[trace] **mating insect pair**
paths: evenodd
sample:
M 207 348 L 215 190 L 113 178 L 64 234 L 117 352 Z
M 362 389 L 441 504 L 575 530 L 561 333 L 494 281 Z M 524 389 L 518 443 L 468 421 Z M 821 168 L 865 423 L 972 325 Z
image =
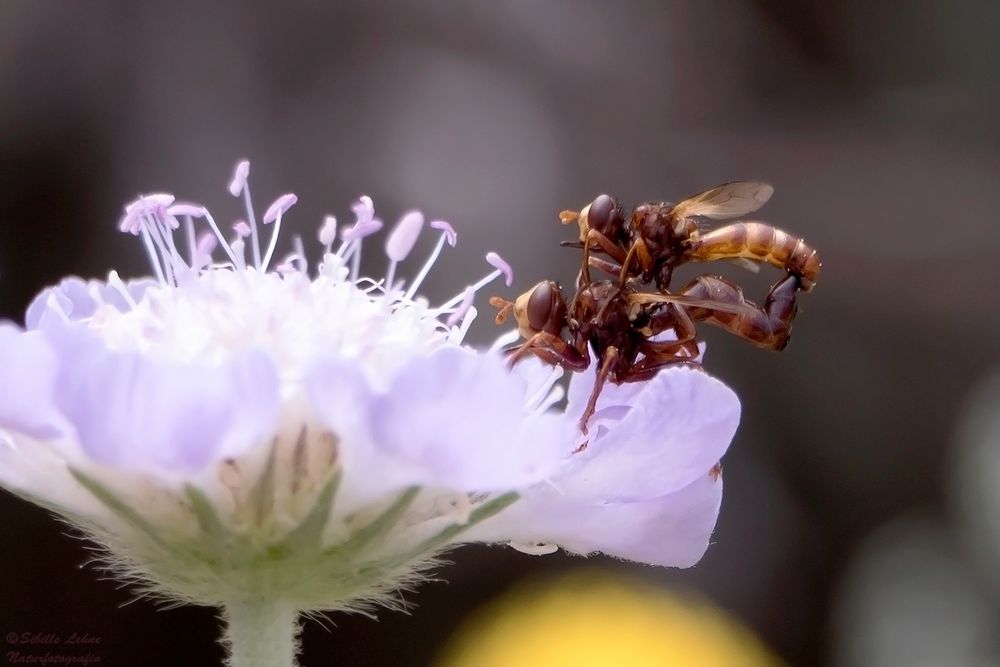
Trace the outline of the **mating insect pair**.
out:
M 774 192 L 768 184 L 733 181 L 678 202 L 650 202 L 635 206 L 626 222 L 621 206 L 609 195 L 601 195 L 579 212 L 565 211 L 559 216 L 564 223 L 579 222 L 580 241 L 562 244 L 583 248 L 583 261 L 575 295 L 568 302 L 554 281 L 542 281 L 512 302 L 495 296 L 490 302 L 500 309 L 496 321 L 502 324 L 512 311 L 524 342 L 509 352 L 511 365 L 530 354 L 571 371 L 581 372 L 589 366 L 591 347 L 600 360 L 596 382 L 579 425 L 584 434 L 606 380 L 619 384 L 650 379 L 663 367 L 681 364 L 695 365 L 698 354 L 695 322 L 704 321 L 719 326 L 765 349 L 781 350 L 787 343 L 796 309 L 796 293 L 813 289 L 821 265 L 815 250 L 782 230 L 761 222 L 737 222 L 703 234 L 697 219 L 727 220 L 757 211 Z M 762 307 L 746 300 L 739 286 L 718 276 L 701 275 L 675 292 L 669 291 L 673 270 L 684 263 L 733 259 L 754 266 L 765 263 L 784 269 L 788 274 L 773 285 Z M 616 279 L 592 280 L 591 267 L 612 274 Z M 657 291 L 644 291 L 644 284 L 653 284 Z

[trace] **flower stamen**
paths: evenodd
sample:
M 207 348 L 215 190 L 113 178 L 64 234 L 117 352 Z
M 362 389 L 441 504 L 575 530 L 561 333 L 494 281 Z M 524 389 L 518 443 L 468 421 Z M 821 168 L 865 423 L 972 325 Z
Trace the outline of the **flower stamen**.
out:
M 158 255 L 152 239 L 146 226 L 140 224 L 139 229 L 148 257 L 158 281 L 162 284 L 166 284 L 166 280 L 160 264 Z
M 204 233 L 198 240 L 193 253 L 192 265 L 192 269 L 197 272 L 211 264 L 213 250 L 217 247 L 218 243 L 216 237 L 210 233 Z
M 261 263 L 260 246 L 255 216 L 249 189 L 248 178 L 250 165 L 248 160 L 242 160 L 236 165 L 233 177 L 229 185 L 229 191 L 233 197 L 238 197 L 242 194 L 249 222 L 249 226 L 254 264 L 254 268 L 261 270 Z
M 494 354 L 498 352 L 502 349 L 519 341 L 521 338 L 520 332 L 516 329 L 505 332 L 497 337 L 488 350 L 489 354 Z
M 268 246 L 267 250 L 259 267 L 261 272 L 266 272 L 275 249 L 280 230 L 283 214 L 289 209 L 297 203 L 297 196 L 291 193 L 288 193 L 281 196 L 272 203 L 266 211 L 262 219 L 263 224 L 267 225 L 273 222 L 274 226 Z
M 234 267 L 236 270 L 241 272 L 246 270 L 245 249 L 245 241 L 241 238 L 236 238 L 228 247 L 232 250 L 231 254 L 234 258 Z
M 234 266 L 240 263 L 237 258 L 236 254 L 227 241 L 221 231 L 210 212 L 206 209 L 203 209 L 203 214 L 205 219 L 209 224 L 223 249 L 229 257 Z
M 434 264 L 438 258 L 446 241 L 452 247 L 456 246 L 457 239 L 457 235 L 449 223 L 442 220 L 435 220 L 430 223 L 430 227 L 443 231 L 435 247 L 430 255 L 406 292 L 404 298 L 409 300 L 413 298 L 423 281 L 429 273 Z
M 403 216 L 386 241 L 386 253 L 390 260 L 386 275 L 385 284 L 386 293 L 392 292 L 394 286 L 395 272 L 398 264 L 410 253 L 416 242 L 423 227 L 424 217 L 419 211 L 410 211 Z
M 362 240 L 366 237 L 380 230 L 383 225 L 382 221 L 374 217 L 374 207 L 372 199 L 368 195 L 364 195 L 351 207 L 356 219 L 354 225 L 340 233 L 343 243 L 336 253 L 346 260 L 351 259 L 351 281 L 357 281 L 360 271 Z
M 457 295 L 438 307 L 438 312 L 441 313 L 447 312 L 456 306 L 465 298 L 465 295 L 469 289 L 474 293 L 490 283 L 500 276 L 504 276 L 506 285 L 508 286 L 512 285 L 513 275 L 510 265 L 495 252 L 491 252 L 486 255 L 486 261 L 497 269 L 481 279 L 473 285 L 465 289 L 461 294 Z
M 158 223 L 157 219 L 145 212 L 141 217 L 142 219 L 141 225 L 143 230 L 148 234 L 154 246 L 158 251 L 158 259 L 164 275 L 166 284 L 176 284 L 175 275 L 172 263 L 172 257 L 164 238 L 165 235 L 170 235 Z
M 325 217 L 324 222 L 320 229 L 318 237 L 320 242 L 324 247 L 324 256 L 331 253 L 333 244 L 336 239 L 337 225 L 337 218 L 329 215 Z
M 172 229 L 179 227 L 179 223 L 171 225 L 171 219 L 176 223 L 176 218 L 170 218 L 165 211 L 151 219 L 161 240 L 161 248 L 164 253 L 164 264 L 173 278 L 173 284 L 178 284 L 178 277 L 183 274 L 189 268 L 180 255 L 173 240 Z
M 197 246 L 196 235 L 192 216 L 188 215 L 184 217 L 185 234 L 191 266 L 197 271 Z

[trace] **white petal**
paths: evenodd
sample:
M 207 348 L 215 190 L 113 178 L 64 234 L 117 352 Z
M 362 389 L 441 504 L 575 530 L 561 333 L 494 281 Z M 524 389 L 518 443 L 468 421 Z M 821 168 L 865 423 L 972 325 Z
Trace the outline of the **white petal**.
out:
M 66 425 L 55 407 L 53 400 L 57 369 L 56 356 L 43 336 L 36 332 L 24 332 L 14 325 L 0 323 L 0 429 L 29 434 L 38 437 L 51 437 L 64 430 Z
M 638 391 L 627 389 L 620 393 L 613 393 L 599 404 L 610 411 L 612 401 L 620 401 L 623 392 L 631 400 L 616 421 L 604 421 L 606 429 L 592 429 L 592 436 L 586 450 L 575 456 L 573 468 L 555 482 L 566 493 L 595 501 L 626 502 L 658 497 L 686 486 L 703 475 L 719 461 L 729 446 L 739 423 L 740 405 L 735 393 L 721 382 L 700 371 L 683 367 L 664 369 L 650 381 L 641 383 Z
M 350 361 L 326 360 L 308 381 L 310 395 L 321 421 L 342 439 L 345 479 L 363 479 L 373 488 L 415 485 L 467 491 L 505 490 L 529 486 L 556 473 L 572 446 L 572 423 L 558 414 L 534 415 L 524 408 L 526 384 L 507 374 L 502 360 L 492 355 L 479 355 L 468 350 L 449 346 L 410 361 L 391 379 L 385 391 L 375 391 Z
M 60 365 L 54 402 L 75 428 L 81 449 L 94 461 L 110 466 L 168 476 L 195 472 L 222 458 L 230 457 L 272 438 L 277 426 L 279 411 L 278 382 L 275 369 L 262 353 L 243 352 L 222 363 L 198 362 L 182 363 L 145 357 L 142 353 L 110 351 L 90 336 L 65 330 L 56 344 Z
M 706 473 L 689 485 L 671 494 L 642 502 L 591 504 L 542 486 L 525 493 L 522 499 L 493 518 L 472 529 L 468 536 L 471 540 L 556 544 L 568 551 L 579 554 L 598 552 L 629 560 L 662 566 L 689 567 L 697 563 L 705 553 L 718 516 L 722 494 L 722 479 Z

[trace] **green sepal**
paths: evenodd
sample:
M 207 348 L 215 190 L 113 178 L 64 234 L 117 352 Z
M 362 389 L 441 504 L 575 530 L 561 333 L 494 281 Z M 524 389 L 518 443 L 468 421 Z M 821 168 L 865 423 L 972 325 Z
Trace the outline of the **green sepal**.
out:
M 275 489 L 275 478 L 276 444 L 271 449 L 264 469 L 260 477 L 248 494 L 248 504 L 253 513 L 253 523 L 262 527 L 272 514 Z
M 367 525 L 355 531 L 347 540 L 324 551 L 325 556 L 334 557 L 343 553 L 355 555 L 360 554 L 371 545 L 379 543 L 382 538 L 389 534 L 415 499 L 420 491 L 419 487 L 410 487 L 399 496 L 397 500 Z
M 185 556 L 189 555 L 169 541 L 164 539 L 158 530 L 147 520 L 100 482 L 79 470 L 69 466 L 70 473 L 74 478 L 80 484 L 113 513 L 134 529 L 140 532 L 150 539 L 154 544 L 166 553 Z
M 278 544 L 277 549 L 294 553 L 302 549 L 314 551 L 321 545 L 323 533 L 328 523 L 333 507 L 334 501 L 342 476 L 338 470 L 324 486 L 307 516 Z
M 227 563 L 232 563 L 234 556 L 239 553 L 246 544 L 246 540 L 234 533 L 220 520 L 213 504 L 201 490 L 190 484 L 185 484 L 184 490 L 200 528 L 204 539 L 209 548 L 206 555 L 212 562 L 220 559 Z
M 468 521 L 460 524 L 456 523 L 446 527 L 433 536 L 423 541 L 408 553 L 396 558 L 396 562 L 401 564 L 418 557 L 422 554 L 435 552 L 451 543 L 453 539 L 466 530 L 504 510 L 519 499 L 519 494 L 515 492 L 509 492 L 490 500 L 478 507 L 470 513 Z

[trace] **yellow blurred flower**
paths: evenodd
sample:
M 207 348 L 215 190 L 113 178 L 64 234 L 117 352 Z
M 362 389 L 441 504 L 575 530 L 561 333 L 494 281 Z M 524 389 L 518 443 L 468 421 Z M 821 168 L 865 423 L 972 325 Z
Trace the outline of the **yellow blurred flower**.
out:
M 610 667 L 781 667 L 785 664 L 770 652 L 747 627 L 708 602 L 629 579 L 596 572 L 574 573 L 552 584 L 521 586 L 492 604 L 465 623 L 446 648 L 438 667 Z

